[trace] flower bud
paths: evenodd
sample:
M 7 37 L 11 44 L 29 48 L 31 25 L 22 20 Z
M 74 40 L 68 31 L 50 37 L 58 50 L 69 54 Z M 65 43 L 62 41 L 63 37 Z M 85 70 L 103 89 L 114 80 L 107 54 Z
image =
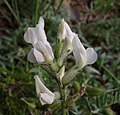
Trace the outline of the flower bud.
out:
M 89 86 L 87 86 L 86 91 L 87 95 L 90 96 L 98 96 L 104 93 L 105 93 L 106 90 L 102 88 L 93 87 Z
M 64 39 L 65 39 L 66 33 L 65 27 L 65 23 L 64 19 L 62 19 L 60 25 L 59 23 L 58 34 L 58 38 L 60 41 Z
M 64 78 L 63 76 L 62 82 L 65 86 L 66 85 L 78 74 L 79 68 L 76 66 L 73 67 L 65 73 Z
M 66 107 L 70 107 L 74 105 L 76 100 L 80 97 L 78 96 L 80 95 L 76 94 L 75 95 L 68 97 L 66 101 Z
M 109 108 L 105 108 L 103 109 L 106 115 L 114 115 L 113 111 L 108 107 Z
M 60 55 L 62 50 L 63 42 L 58 39 L 55 45 L 55 53 L 54 54 L 56 59 L 58 59 L 58 58 Z
M 55 110 L 61 106 L 61 101 L 57 101 L 53 103 L 50 107 L 50 109 Z
M 74 81 L 72 85 L 72 86 L 75 90 L 75 91 L 79 92 L 80 88 L 80 84 L 76 81 Z

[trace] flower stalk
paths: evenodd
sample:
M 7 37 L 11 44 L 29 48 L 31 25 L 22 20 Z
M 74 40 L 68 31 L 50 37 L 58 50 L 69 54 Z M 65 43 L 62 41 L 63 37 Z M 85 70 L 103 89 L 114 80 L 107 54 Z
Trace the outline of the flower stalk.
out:
M 62 92 L 62 115 L 66 115 L 66 104 L 65 93 L 65 89 L 63 87 Z
M 62 110 L 62 115 L 66 115 L 66 110 L 67 112 L 66 105 L 66 86 L 60 85 L 59 88 L 61 96 L 61 104 L 62 108 L 61 106 Z

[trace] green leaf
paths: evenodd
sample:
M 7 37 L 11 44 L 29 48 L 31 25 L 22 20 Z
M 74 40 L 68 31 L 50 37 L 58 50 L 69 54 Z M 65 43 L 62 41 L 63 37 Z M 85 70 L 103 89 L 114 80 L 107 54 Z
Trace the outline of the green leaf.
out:
M 20 99 L 23 101 L 29 106 L 33 109 L 37 108 L 36 107 L 35 103 L 29 102 L 22 98 Z

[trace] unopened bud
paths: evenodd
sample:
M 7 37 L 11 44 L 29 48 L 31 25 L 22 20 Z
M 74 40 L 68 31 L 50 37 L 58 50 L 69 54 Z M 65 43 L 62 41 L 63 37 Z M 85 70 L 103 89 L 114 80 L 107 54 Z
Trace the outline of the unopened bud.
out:
M 74 81 L 72 85 L 72 86 L 75 90 L 76 91 L 78 92 L 80 89 L 80 84 L 76 81 Z
M 62 50 L 63 45 L 63 41 L 65 40 L 61 40 L 60 42 L 59 38 L 55 45 L 55 57 L 57 60 L 60 55 Z
M 102 88 L 93 87 L 89 86 L 87 86 L 86 91 L 87 95 L 92 96 L 98 96 L 104 93 L 105 93 L 106 90 Z
M 65 73 L 65 74 L 62 80 L 63 84 L 66 85 L 78 74 L 79 68 L 76 66 L 73 67 Z
M 107 107 L 109 108 L 104 108 L 103 111 L 104 111 L 106 115 L 114 115 L 113 110 L 112 112 L 111 108 Z
M 61 106 L 61 102 L 59 101 L 57 101 L 53 103 L 50 107 L 50 109 L 55 110 Z
M 74 95 L 69 97 L 66 101 L 66 107 L 70 107 L 74 105 L 76 100 L 79 98 L 79 95 L 77 94 Z

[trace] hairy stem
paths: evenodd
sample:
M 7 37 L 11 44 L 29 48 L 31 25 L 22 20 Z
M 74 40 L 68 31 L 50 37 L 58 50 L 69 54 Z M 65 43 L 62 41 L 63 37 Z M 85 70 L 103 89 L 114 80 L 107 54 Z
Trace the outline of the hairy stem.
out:
M 65 96 L 66 92 L 66 87 L 62 86 L 60 88 L 61 92 L 61 96 L 62 102 L 61 100 L 62 110 L 62 115 L 66 115 L 66 94 Z

